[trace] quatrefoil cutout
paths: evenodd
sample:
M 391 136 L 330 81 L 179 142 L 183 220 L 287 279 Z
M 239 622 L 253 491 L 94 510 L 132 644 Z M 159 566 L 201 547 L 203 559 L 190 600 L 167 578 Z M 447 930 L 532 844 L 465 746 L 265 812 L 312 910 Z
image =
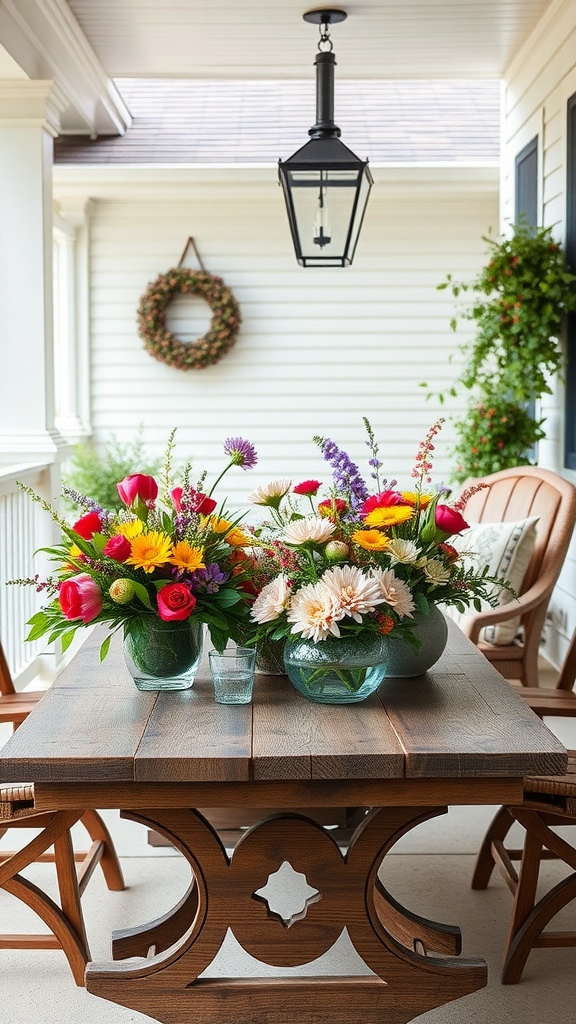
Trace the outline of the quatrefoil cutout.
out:
M 276 872 L 269 875 L 266 885 L 257 890 L 252 894 L 254 899 L 267 905 L 269 916 L 278 919 L 284 927 L 289 928 L 296 922 L 305 918 L 310 906 L 321 899 L 321 892 L 309 886 L 305 874 L 294 870 L 289 861 L 284 861 Z

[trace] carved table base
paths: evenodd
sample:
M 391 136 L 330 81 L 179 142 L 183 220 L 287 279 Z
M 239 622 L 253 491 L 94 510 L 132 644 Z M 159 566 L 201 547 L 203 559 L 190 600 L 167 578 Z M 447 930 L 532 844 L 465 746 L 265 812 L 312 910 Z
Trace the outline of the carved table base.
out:
M 410 913 L 390 896 L 376 875 L 387 852 L 404 833 L 446 808 L 385 808 L 371 810 L 357 830 L 345 855 L 326 831 L 310 819 L 295 815 L 278 815 L 257 823 L 243 835 L 230 859 L 216 832 L 197 811 L 164 808 L 126 814 L 167 837 L 182 853 L 192 868 L 190 889 L 171 912 L 143 927 L 114 934 L 113 955 L 117 958 L 136 956 L 148 957 L 142 964 L 90 965 L 87 974 L 87 988 L 91 993 L 144 1013 L 165 1024 L 221 1024 L 223 1019 L 279 1024 L 314 1024 L 330 1020 L 331 1024 L 405 1024 L 426 1011 L 478 990 L 486 984 L 486 968 L 482 961 L 456 959 L 461 947 L 458 928 L 440 925 Z M 353 946 L 374 976 L 257 978 L 198 978 L 219 952 L 229 927 L 244 950 L 265 964 L 293 968 L 315 960 L 331 948 L 346 928 Z M 302 906 L 286 919 L 273 903 L 273 876 L 284 871 L 303 876 Z

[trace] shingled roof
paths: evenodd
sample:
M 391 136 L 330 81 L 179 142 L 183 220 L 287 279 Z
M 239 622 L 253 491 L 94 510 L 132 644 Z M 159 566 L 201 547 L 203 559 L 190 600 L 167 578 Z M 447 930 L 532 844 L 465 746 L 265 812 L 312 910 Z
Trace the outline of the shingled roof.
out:
M 55 142 L 55 163 L 62 165 L 225 165 L 247 164 L 263 166 L 287 157 L 307 140 L 307 130 L 315 121 L 315 93 L 314 82 L 157 80 L 123 79 L 115 81 L 133 116 L 132 126 L 123 137 L 62 136 Z M 499 150 L 500 85 L 497 81 L 400 80 L 392 81 L 337 81 L 335 122 L 341 127 L 343 141 L 362 158 L 368 156 L 372 164 L 413 163 L 485 164 L 498 160 Z

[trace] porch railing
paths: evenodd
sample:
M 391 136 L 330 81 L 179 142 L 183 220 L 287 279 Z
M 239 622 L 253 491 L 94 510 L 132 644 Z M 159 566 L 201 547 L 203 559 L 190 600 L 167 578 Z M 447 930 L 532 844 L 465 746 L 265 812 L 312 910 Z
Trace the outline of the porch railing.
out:
M 0 467 L 0 637 L 17 689 L 22 689 L 33 679 L 50 681 L 54 678 L 59 662 L 59 650 L 47 646 L 45 640 L 29 643 L 24 641 L 28 631 L 26 623 L 45 600 L 33 586 L 6 586 L 8 579 L 33 578 L 38 572 L 41 578 L 48 569 L 46 560 L 33 554 L 40 548 L 54 541 L 54 525 L 47 514 L 18 487 L 19 481 L 45 496 L 49 495 L 52 467 L 45 464 L 27 465 Z

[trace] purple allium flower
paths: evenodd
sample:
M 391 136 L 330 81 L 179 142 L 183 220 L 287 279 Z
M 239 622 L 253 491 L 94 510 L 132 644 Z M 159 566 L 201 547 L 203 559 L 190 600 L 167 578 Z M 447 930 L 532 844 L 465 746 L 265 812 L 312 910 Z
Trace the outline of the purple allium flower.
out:
M 257 453 L 254 447 L 249 441 L 239 438 L 229 438 L 225 440 L 223 445 L 224 451 L 230 458 L 232 463 L 246 470 L 253 468 L 257 462 Z
M 195 594 L 214 594 L 218 592 L 222 584 L 226 583 L 229 578 L 230 573 L 222 572 L 218 563 L 210 563 L 203 569 L 199 569 L 191 573 L 188 581 L 192 591 Z
M 351 460 L 347 453 L 340 449 L 330 438 L 313 438 L 318 443 L 324 458 L 332 467 L 335 486 L 349 494 L 352 507 L 356 507 L 368 498 L 369 492 L 357 466 Z

